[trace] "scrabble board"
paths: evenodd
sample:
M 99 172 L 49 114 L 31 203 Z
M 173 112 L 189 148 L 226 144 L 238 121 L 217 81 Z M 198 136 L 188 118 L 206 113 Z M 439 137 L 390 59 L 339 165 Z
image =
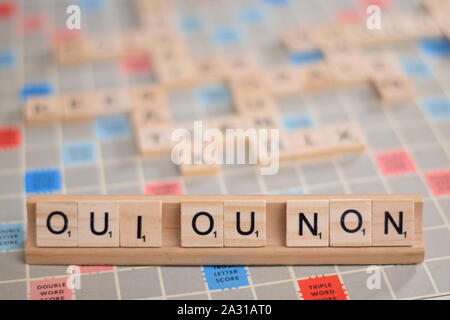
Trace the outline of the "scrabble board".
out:
M 0 0 L 0 299 L 332 299 L 448 299 L 450 295 L 450 79 L 450 44 L 445 35 L 371 45 L 363 48 L 366 54 L 386 54 L 393 58 L 416 92 L 413 100 L 387 106 L 373 87 L 366 84 L 330 87 L 275 99 L 282 125 L 286 130 L 309 129 L 351 121 L 359 124 L 367 144 L 363 154 L 349 154 L 313 161 L 282 164 L 277 175 L 261 176 L 257 166 L 224 165 L 217 174 L 189 177 L 181 174 L 180 168 L 163 156 L 154 155 L 143 157 L 136 146 L 132 124 L 127 114 L 104 115 L 85 120 L 34 125 L 24 121 L 23 112 L 27 99 L 37 96 L 50 97 L 70 92 L 99 92 L 104 89 L 128 88 L 158 82 L 152 62 L 141 56 L 124 56 L 72 64 L 62 64 L 55 60 L 53 48 L 60 38 L 66 36 L 67 6 L 76 3 L 82 11 L 81 31 L 83 35 L 107 37 L 143 29 L 134 2 L 121 0 L 53 0 L 23 1 Z M 328 194 L 418 193 L 424 198 L 424 234 L 426 254 L 424 263 L 414 265 L 350 266 L 151 266 L 53 266 L 25 265 L 23 258 L 23 244 L 26 237 L 26 197 L 35 194 Z M 386 17 L 421 15 L 427 12 L 421 1 L 401 0 L 382 1 L 338 0 L 297 1 L 291 0 L 174 0 L 173 4 L 177 29 L 188 46 L 191 57 L 201 59 L 215 54 L 226 56 L 241 52 L 251 52 L 257 56 L 264 68 L 282 64 L 306 67 L 324 58 L 319 51 L 298 52 L 288 49 L 282 42 L 283 37 L 291 28 L 364 22 L 368 4 L 378 5 Z M 226 116 L 234 112 L 230 94 L 222 84 L 213 81 L 194 88 L 177 87 L 170 90 L 168 96 L 173 122 L 213 119 L 219 115 Z M 69 289 L 67 280 L 74 277 L 81 280 L 80 288 Z

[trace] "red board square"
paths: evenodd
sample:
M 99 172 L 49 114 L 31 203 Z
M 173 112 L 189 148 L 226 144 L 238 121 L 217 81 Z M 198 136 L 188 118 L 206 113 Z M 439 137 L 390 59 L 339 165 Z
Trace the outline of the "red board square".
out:
M 29 300 L 73 300 L 73 291 L 67 287 L 67 282 L 70 277 L 64 277 L 60 278 L 56 278 L 37 280 L 30 280 L 30 293 Z
M 0 1 L 0 20 L 3 19 L 5 19 L 11 17 L 14 13 L 16 8 L 13 2 L 11 1 Z
M 176 180 L 171 180 L 173 181 L 163 181 L 151 183 L 146 185 L 145 188 L 145 194 L 152 195 L 178 195 L 183 194 L 182 185 L 181 187 L 180 181 Z
M 56 45 L 61 42 L 68 41 L 74 41 L 82 37 L 81 32 L 77 30 L 59 29 L 61 30 L 56 30 L 53 34 L 51 40 L 53 45 Z
M 353 23 L 362 22 L 364 17 L 362 13 L 360 11 L 354 10 L 348 10 L 344 11 L 338 12 L 337 17 L 337 19 L 336 17 L 338 23 Z
M 10 149 L 19 147 L 21 139 L 21 133 L 19 129 L 14 127 L 0 127 L 0 149 Z
M 428 185 L 432 191 L 435 196 L 449 195 L 450 197 L 450 169 L 446 170 L 441 170 L 429 172 L 425 173 L 425 178 Z
M 376 5 L 376 6 L 380 7 L 381 10 L 386 10 L 389 8 L 390 2 L 389 0 L 359 0 L 359 6 L 363 8 L 364 10 L 368 7 L 372 5 Z
M 29 33 L 42 31 L 45 28 L 46 24 L 46 20 L 44 16 L 36 15 L 30 15 L 24 17 L 20 24 L 20 26 L 24 32 L 25 32 Z
M 114 270 L 112 266 L 79 266 L 80 270 L 80 273 L 84 274 L 95 273 Z
M 415 172 L 415 167 L 412 159 L 409 155 L 405 150 L 389 150 L 376 153 L 375 158 L 377 164 L 382 174 L 386 176 L 393 175 L 398 175 Z
M 298 280 L 299 290 L 300 288 L 300 293 L 304 300 L 348 300 L 348 297 L 338 276 L 336 275 L 329 276 L 321 276 L 302 280 Z
M 123 55 L 120 60 L 120 68 L 123 73 L 127 75 L 140 75 L 149 73 L 151 70 L 151 63 L 148 54 L 140 53 L 128 53 L 130 54 Z

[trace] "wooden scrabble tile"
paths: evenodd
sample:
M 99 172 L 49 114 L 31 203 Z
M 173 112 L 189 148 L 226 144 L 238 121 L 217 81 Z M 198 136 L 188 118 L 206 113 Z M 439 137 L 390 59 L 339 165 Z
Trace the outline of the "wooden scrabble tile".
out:
M 286 219 L 286 245 L 289 247 L 329 246 L 329 200 L 287 200 Z
M 376 78 L 373 82 L 377 91 L 381 98 L 382 102 L 388 104 L 392 104 L 412 101 L 416 98 L 416 93 L 414 85 L 410 79 L 405 76 L 401 75 L 393 75 L 389 76 Z
M 264 115 L 267 112 L 274 112 L 277 108 L 274 100 L 267 92 L 262 94 L 241 94 L 235 97 L 234 102 L 234 106 L 236 110 L 239 114 L 248 115 L 253 115 L 257 114 L 260 116 Z
M 175 46 L 179 45 L 181 49 L 181 47 L 186 47 L 186 43 L 184 42 L 183 37 L 177 32 L 172 31 L 174 30 L 159 30 L 161 31 L 157 31 L 149 32 L 147 36 L 149 37 L 150 41 L 154 46 L 155 50 L 166 45 L 171 45 Z
M 295 159 L 295 153 L 291 147 L 290 143 L 286 136 L 286 133 L 282 130 L 274 130 L 267 133 L 267 135 L 261 134 L 258 136 L 249 135 L 247 140 L 248 140 L 249 155 L 250 159 L 255 159 L 260 168 L 266 170 L 273 170 L 274 161 L 287 162 Z
M 289 144 L 290 148 L 290 153 L 292 158 L 305 160 L 326 157 L 332 155 L 331 150 L 331 146 L 329 138 L 326 133 L 322 128 L 311 128 L 309 129 L 305 129 L 290 131 L 286 133 L 287 140 Z
M 358 47 L 362 46 L 377 45 L 382 44 L 387 42 L 388 37 L 384 27 L 380 29 L 368 29 L 365 23 L 363 24 L 353 24 L 349 26 L 347 34 L 349 43 L 353 45 Z
M 335 56 L 342 57 L 348 55 L 353 55 L 359 53 L 359 50 L 355 46 L 351 44 L 347 41 L 333 41 L 328 43 L 324 43 L 320 45 L 320 49 L 324 57 L 327 59 L 331 56 L 331 57 Z
M 154 12 L 150 15 L 146 15 L 145 19 L 142 20 L 144 29 L 150 33 L 168 31 L 176 32 L 176 23 L 174 23 L 174 18 L 173 14 L 167 13 L 160 13 L 156 14 Z
M 218 60 L 215 56 L 210 58 L 204 59 L 195 63 L 196 72 L 198 75 L 199 80 L 201 83 L 218 82 L 224 79 L 224 73 Z
M 279 158 L 280 162 L 284 162 L 294 160 L 296 159 L 296 152 L 293 147 L 290 141 L 286 132 L 280 131 L 279 136 Z
M 235 114 L 231 115 L 223 116 L 216 117 L 205 122 L 205 128 L 211 129 L 215 129 L 219 130 L 223 137 L 223 151 L 226 147 L 226 143 L 230 142 L 231 143 L 235 143 L 237 139 L 237 135 L 227 135 L 227 130 L 234 130 L 243 128 L 245 122 L 242 118 Z M 224 154 L 226 154 L 224 150 Z M 230 141 L 227 140 L 230 139 Z
M 323 128 L 324 134 L 328 137 L 330 149 L 330 154 L 333 153 L 337 154 L 341 153 L 356 152 L 363 152 L 366 145 L 364 137 L 361 129 L 359 125 L 355 123 L 343 123 L 341 124 L 331 125 Z
M 224 215 L 223 210 L 224 207 L 222 202 L 204 201 L 200 202 L 181 202 L 181 247 L 223 247 L 224 241 L 223 219 Z
M 97 113 L 95 108 L 93 105 L 93 94 L 89 92 L 78 92 L 76 93 L 69 93 L 59 96 L 58 102 L 62 109 L 63 115 L 64 120 L 68 121 L 73 120 L 81 120 L 88 119 L 94 117 Z
M 219 174 L 220 170 L 219 154 L 213 153 L 215 154 L 197 153 L 193 152 L 189 163 L 181 163 L 180 168 L 181 173 L 183 177 L 201 176 Z M 203 147 L 206 151 L 208 147 L 212 150 L 209 142 L 208 144 L 204 143 Z M 216 143 L 217 147 L 223 148 L 223 146 Z
M 119 203 L 114 201 L 78 201 L 78 247 L 119 247 Z
M 90 37 L 86 39 L 86 49 L 87 55 L 90 59 L 94 60 L 98 60 L 113 59 L 119 56 L 123 48 L 121 44 L 121 38 L 116 36 L 109 36 L 101 35 L 103 36 Z
M 76 201 L 54 201 L 50 202 L 36 202 L 36 242 L 38 247 L 74 247 L 78 246 L 78 206 Z
M 158 125 L 160 126 L 141 127 L 137 127 L 136 130 L 138 148 L 142 156 L 143 155 L 150 156 L 170 153 L 171 148 L 173 144 L 171 140 L 172 127 L 168 125 Z
M 267 89 L 273 94 L 277 96 L 281 96 L 300 93 L 301 84 L 301 78 L 299 68 L 291 66 L 285 65 L 277 66 L 268 69 L 265 73 L 265 81 Z
M 129 92 L 131 101 L 134 108 L 164 108 L 168 107 L 168 99 L 166 90 L 159 86 L 140 86 L 131 88 Z
M 201 164 L 184 164 L 180 165 L 180 170 L 183 177 L 193 177 L 202 176 L 215 175 L 219 173 L 220 171 L 220 165 L 214 164 L 207 164 L 203 163 Z
M 378 55 L 365 56 L 365 60 L 367 64 L 368 68 L 369 75 L 371 79 L 375 79 L 387 77 L 394 75 L 399 75 L 404 74 L 400 67 L 396 59 L 392 55 L 382 54 L 381 55 L 377 54 Z
M 313 50 L 317 48 L 317 44 L 311 32 L 311 30 L 307 29 L 297 28 L 285 31 L 282 35 L 282 42 L 289 52 L 300 52 L 309 51 Z
M 331 45 L 342 44 L 349 44 L 348 28 L 346 24 L 325 25 L 312 27 L 309 31 L 310 35 L 314 40 L 314 41 L 319 49 L 327 48 Z
M 174 10 L 173 3 L 169 1 L 163 0 L 154 0 L 150 1 L 146 0 L 140 0 L 138 1 L 137 2 L 138 8 L 145 13 L 152 14 L 150 13 L 156 12 L 160 13 L 163 12 L 170 11 Z
M 61 64 L 75 64 L 83 62 L 88 58 L 87 51 L 86 40 L 80 36 L 73 36 L 66 39 L 61 39 L 56 42 L 54 46 L 54 54 L 57 62 Z
M 429 13 L 432 15 L 444 11 L 450 11 L 450 1 L 448 0 L 425 0 L 427 1 L 422 1 L 422 5 L 427 11 Z
M 277 110 L 273 109 L 274 110 L 265 109 L 264 112 L 256 112 L 251 114 L 249 113 L 245 115 L 244 122 L 244 127 L 248 129 L 248 128 L 255 129 L 264 129 L 271 128 L 276 129 L 281 127 L 281 121 L 278 114 Z
M 330 246 L 335 247 L 354 247 L 371 246 L 372 242 L 372 204 L 371 200 L 330 200 L 330 218 L 329 222 L 330 232 Z
M 141 53 L 149 53 L 149 47 L 148 40 L 146 35 L 139 31 L 130 31 L 132 32 L 127 32 L 120 37 L 120 53 L 126 52 Z
M 383 24 L 383 30 L 385 35 L 385 39 L 384 39 L 386 43 L 398 42 L 413 39 L 412 32 L 410 24 L 403 21 L 402 16 L 395 16 L 395 20 L 391 19 L 386 19 Z
M 450 40 L 450 23 L 446 23 L 448 24 L 441 26 L 441 29 L 444 35 L 449 42 Z
M 419 14 L 421 15 L 408 15 L 397 17 L 396 18 L 395 22 L 398 28 L 401 28 L 407 36 L 406 38 L 412 40 L 417 39 L 437 37 L 440 36 L 441 33 L 439 29 L 439 26 L 433 18 L 427 15 Z
M 251 73 L 257 71 L 260 67 L 260 63 L 258 58 L 255 53 L 245 52 L 240 53 L 228 55 L 218 58 L 218 60 L 221 70 L 223 70 L 225 77 L 234 77 L 238 76 L 242 74 L 246 74 Z
M 265 246 L 266 242 L 266 200 L 228 200 L 224 202 L 224 245 L 227 247 L 258 247 Z
M 94 93 L 94 107 L 98 115 L 105 115 L 123 113 L 128 113 L 132 108 L 131 101 L 129 97 L 128 92 L 124 89 L 104 89 Z
M 241 72 L 241 73 L 229 77 L 228 81 L 232 94 L 236 97 L 250 95 L 261 95 L 267 93 L 265 83 L 261 72 Z
M 332 71 L 328 65 L 323 62 L 313 64 L 300 68 L 301 83 L 302 85 L 301 90 L 306 91 L 310 91 L 324 89 L 329 88 L 336 85 L 336 79 Z
M 183 42 L 179 41 L 173 41 L 169 40 L 166 42 L 162 42 L 158 45 L 154 44 L 152 47 L 151 54 L 152 60 L 155 62 L 156 66 L 167 65 L 171 65 L 175 64 L 179 61 L 189 61 L 189 55 L 186 47 Z
M 60 120 L 62 115 L 61 108 L 57 105 L 55 97 L 50 96 L 48 97 L 31 97 L 27 99 L 25 109 L 25 116 L 27 123 L 32 124 L 48 123 L 52 123 Z
M 168 107 L 148 107 L 144 108 L 136 109 L 132 111 L 132 116 L 133 124 L 136 126 L 144 127 L 156 125 L 160 125 L 164 123 L 168 123 L 171 121 L 171 117 L 170 112 Z
M 214 128 L 219 130 L 224 134 L 225 134 L 227 129 L 235 129 L 242 128 L 242 119 L 237 115 L 233 114 L 233 115 L 222 116 L 216 117 L 207 121 L 206 120 L 205 127 L 208 128 Z
M 414 201 L 400 200 L 372 200 L 372 246 L 412 246 L 414 239 Z
M 448 17 L 450 13 L 450 8 L 446 11 L 434 13 L 433 16 L 435 22 L 444 36 L 450 41 L 450 22 L 448 18 Z
M 195 64 L 191 60 L 185 59 L 175 59 L 170 62 L 165 63 L 157 65 L 157 73 L 158 77 L 163 85 L 169 87 L 180 87 L 191 86 L 199 81 L 198 75 L 196 72 Z
M 337 83 L 345 85 L 350 85 L 362 83 L 368 81 L 369 77 L 369 69 L 362 55 L 356 53 L 350 54 L 343 54 L 340 53 L 336 54 L 329 54 L 327 58 L 327 62 L 330 68 L 332 73 L 336 79 Z
M 119 202 L 120 236 L 120 247 L 161 247 L 162 243 L 162 200 L 124 200 Z
M 146 14 L 151 14 L 154 12 L 160 13 L 165 12 L 173 11 L 174 10 L 173 3 L 171 2 L 166 1 L 162 0 L 151 0 L 153 1 L 142 0 L 138 1 L 138 2 L 140 10 L 141 11 Z

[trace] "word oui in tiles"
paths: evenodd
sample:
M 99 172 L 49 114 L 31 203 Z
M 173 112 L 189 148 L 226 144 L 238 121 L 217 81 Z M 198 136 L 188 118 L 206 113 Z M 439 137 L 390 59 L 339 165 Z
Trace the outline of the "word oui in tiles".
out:
M 157 254 L 154 260 L 162 259 L 170 264 L 222 263 L 231 264 L 249 262 L 242 255 L 268 254 L 275 249 L 295 256 L 299 252 L 297 264 L 302 264 L 301 258 L 302 254 L 315 261 L 321 261 L 312 253 L 324 247 L 327 253 L 336 254 L 332 263 L 355 263 L 374 262 L 363 258 L 364 254 L 371 256 L 371 249 L 377 261 L 388 263 L 392 258 L 399 263 L 417 262 L 423 252 L 421 222 L 422 216 L 420 196 L 403 195 L 353 196 L 264 196 L 57 196 L 37 196 L 29 198 L 28 205 L 31 232 L 27 247 L 32 246 L 37 252 L 50 253 L 58 248 L 67 248 L 66 255 L 89 254 L 83 249 L 90 248 L 110 254 L 127 254 L 126 247 L 135 250 L 140 247 L 148 250 L 149 257 L 129 258 L 135 263 L 152 261 L 151 254 Z M 263 260 L 264 264 L 283 264 L 293 260 L 282 255 L 281 260 Z M 94 264 L 100 261 L 94 257 L 90 262 L 87 255 L 77 263 Z M 103 262 L 127 264 L 120 259 L 109 261 L 105 255 Z M 189 252 L 194 255 L 175 258 L 170 254 L 184 254 Z M 231 260 L 214 260 L 222 254 Z M 213 251 L 211 259 L 202 255 Z M 352 252 L 349 257 L 340 256 L 336 253 L 346 254 Z M 203 257 L 195 260 L 195 253 L 199 253 Z M 39 262 L 45 261 L 45 256 L 39 256 Z M 392 252 L 398 252 L 398 256 L 391 256 Z M 382 252 L 388 255 L 384 261 Z M 261 261 L 262 255 L 253 264 Z M 381 251 L 373 248 L 386 248 Z M 355 256 L 358 251 L 361 257 Z

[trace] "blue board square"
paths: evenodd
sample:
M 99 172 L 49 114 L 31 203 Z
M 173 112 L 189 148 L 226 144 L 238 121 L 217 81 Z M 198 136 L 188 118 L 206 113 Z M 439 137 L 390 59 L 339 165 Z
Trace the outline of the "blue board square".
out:
M 209 290 L 223 289 L 236 288 L 249 285 L 248 278 L 248 274 L 246 268 L 243 266 L 204 266 L 203 268 L 204 278 L 208 286 Z
M 258 24 L 262 23 L 265 19 L 265 17 L 262 11 L 257 9 L 258 8 L 254 8 L 248 7 L 250 8 L 244 8 L 240 10 L 239 15 L 240 20 L 248 24 Z
M 10 51 L 0 51 L 0 69 L 8 70 L 13 68 L 12 67 L 14 66 L 16 59 L 14 54 Z
M 428 117 L 433 120 L 438 121 L 443 121 L 450 120 L 450 99 L 444 96 L 440 97 L 436 97 L 428 99 L 422 101 L 422 105 Z
M 105 0 L 78 0 L 77 2 L 80 7 L 86 11 L 97 12 L 103 8 L 105 7 Z
M 61 174 L 59 170 L 55 169 L 49 169 L 47 170 L 41 170 L 27 171 L 25 175 L 25 186 L 27 194 L 34 193 L 49 193 L 59 191 L 61 190 Z
M 222 106 L 226 106 L 231 105 L 231 98 L 229 90 L 227 86 L 221 83 L 211 84 L 205 85 L 199 88 L 196 95 L 200 105 L 205 107 Z
M 197 17 L 189 16 L 184 16 L 186 17 L 182 17 L 181 20 L 180 25 L 182 30 L 187 34 L 193 33 L 197 32 L 201 30 L 202 25 L 200 21 Z
M 420 40 L 419 45 L 423 52 L 428 55 L 436 57 L 446 57 L 450 56 L 450 44 L 449 40 L 443 37 L 438 37 L 440 38 L 431 38 Z
M 291 54 L 288 58 L 290 64 L 297 65 L 301 65 L 318 62 L 322 60 L 323 60 L 323 56 L 320 50 L 310 50 L 308 51 L 296 52 Z
M 239 32 L 233 28 L 229 27 L 230 28 L 223 28 L 216 31 L 213 35 L 213 39 L 217 44 L 226 46 L 230 45 L 234 45 L 238 44 L 241 40 L 241 36 Z
M 402 69 L 409 75 L 414 77 L 427 77 L 431 76 L 431 71 L 426 64 L 422 61 L 418 59 L 407 58 L 401 60 Z
M 28 97 L 33 96 L 43 96 L 50 95 L 54 93 L 54 89 L 53 88 L 50 84 L 46 83 L 33 83 L 35 84 L 30 84 L 24 85 L 20 92 L 20 100 L 25 101 Z
M 92 164 L 96 162 L 96 151 L 95 147 L 92 143 L 86 142 L 75 142 L 77 143 L 72 143 L 64 145 L 62 153 L 63 161 L 64 165 L 68 167 L 79 166 L 83 165 Z
M 96 131 L 97 137 L 103 140 L 110 140 L 130 136 L 131 131 L 128 117 L 125 115 L 112 115 L 114 116 L 109 116 L 98 118 L 96 121 Z
M 24 229 L 22 223 L 18 223 L 14 224 L 0 224 L 0 252 L 3 252 L 13 250 L 18 250 L 23 249 L 24 245 Z
M 284 116 L 282 122 L 283 122 L 283 126 L 287 131 L 301 129 L 310 128 L 315 126 L 314 120 L 309 115 L 299 114 L 289 114 L 291 115 Z

